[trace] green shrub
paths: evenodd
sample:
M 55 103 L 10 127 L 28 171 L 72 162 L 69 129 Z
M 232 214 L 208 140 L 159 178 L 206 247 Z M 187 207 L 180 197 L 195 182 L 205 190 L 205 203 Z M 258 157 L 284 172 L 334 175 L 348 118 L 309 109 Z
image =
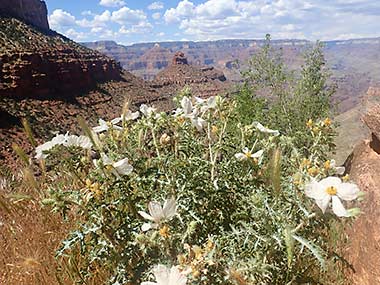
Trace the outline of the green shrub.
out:
M 321 281 L 326 262 L 333 251 L 329 234 L 331 223 L 337 220 L 330 214 L 323 215 L 311 199 L 305 196 L 304 187 L 312 177 L 317 180 L 335 173 L 335 167 L 324 159 L 331 141 L 332 126 L 317 120 L 310 129 L 305 123 L 301 134 L 309 144 L 306 151 L 299 147 L 295 137 L 268 129 L 258 123 L 242 124 L 237 109 L 237 100 L 214 97 L 205 101 L 184 96 L 175 114 L 158 113 L 153 109 L 142 105 L 139 119 L 133 120 L 136 116 L 127 109 L 122 117 L 111 122 L 102 122 L 97 134 L 85 127 L 92 142 L 92 150 L 88 147 L 89 139 L 65 136 L 52 139 L 57 143 L 38 148 L 46 162 L 48 183 L 52 194 L 42 202 L 65 215 L 71 210 L 79 219 L 76 228 L 64 242 L 57 256 L 68 258 L 81 254 L 84 260 L 76 264 L 72 279 L 83 283 L 101 270 L 106 282 L 113 284 L 138 284 L 151 278 L 151 270 L 157 265 L 177 266 L 186 277 L 188 284 L 289 284 L 293 282 Z M 57 176 L 72 176 L 72 185 L 56 185 Z

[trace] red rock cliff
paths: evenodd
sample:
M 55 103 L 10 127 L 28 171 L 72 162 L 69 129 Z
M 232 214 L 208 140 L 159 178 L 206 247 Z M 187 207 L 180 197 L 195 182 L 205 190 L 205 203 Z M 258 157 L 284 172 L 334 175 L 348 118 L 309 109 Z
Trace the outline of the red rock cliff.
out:
M 8 16 L 16 18 L 21 20 L 28 24 L 30 24 L 41 29 L 48 30 L 49 26 L 47 16 L 47 9 L 46 5 L 44 1 L 36 0 L 0 0 L 0 14 L 4 16 Z

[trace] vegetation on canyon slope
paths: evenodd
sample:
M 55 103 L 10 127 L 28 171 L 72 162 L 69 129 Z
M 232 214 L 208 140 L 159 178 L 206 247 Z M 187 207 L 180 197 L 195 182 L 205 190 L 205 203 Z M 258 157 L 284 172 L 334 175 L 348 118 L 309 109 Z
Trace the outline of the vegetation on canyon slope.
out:
M 329 118 L 331 89 L 326 86 L 327 74 L 324 69 L 323 57 L 318 46 L 307 55 L 306 63 L 298 77 L 288 74 L 280 58 L 267 43 L 262 52 L 252 59 L 251 69 L 245 73 L 246 82 L 239 94 L 231 98 L 212 97 L 206 100 L 192 98 L 190 90 L 184 90 L 176 99 L 178 108 L 173 114 L 162 113 L 143 104 L 138 112 L 132 113 L 126 105 L 120 117 L 109 122 L 99 121 L 99 125 L 91 130 L 82 119 L 81 124 L 85 136 L 58 135 L 36 150 L 42 179 L 36 180 L 26 175 L 41 191 L 41 201 L 48 208 L 61 214 L 63 219 L 75 224 L 58 251 L 61 278 L 85 284 L 92 281 L 115 284 L 157 284 L 145 281 L 157 279 L 158 284 L 296 284 L 310 282 L 331 282 L 344 265 L 338 252 L 343 220 L 335 215 L 349 217 L 355 215 L 356 209 L 336 208 L 339 191 L 343 191 L 340 184 L 328 185 L 328 199 L 333 198 L 333 211 L 325 211 L 330 200 L 323 204 L 313 191 L 325 177 L 338 176 L 339 169 L 328 159 L 333 147 L 334 128 Z M 354 184 L 343 183 L 353 191 L 352 201 L 358 194 Z M 267 100 L 255 94 L 268 93 Z M 161 283 L 170 276 L 173 283 Z M 25 158 L 29 170 L 32 162 Z M 352 208 L 353 201 L 346 204 Z

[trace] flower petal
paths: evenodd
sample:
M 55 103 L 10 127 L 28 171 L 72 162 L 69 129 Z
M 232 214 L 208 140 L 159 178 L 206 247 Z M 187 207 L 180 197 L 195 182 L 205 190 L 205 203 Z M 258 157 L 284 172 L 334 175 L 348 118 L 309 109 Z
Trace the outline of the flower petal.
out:
M 129 164 L 128 159 L 129 158 L 125 158 L 113 164 L 113 166 L 120 175 L 128 175 L 133 171 L 133 167 Z
M 168 284 L 171 285 L 185 285 L 187 281 L 187 280 L 186 276 L 183 275 L 176 266 L 173 266 L 170 271 L 169 282 Z
M 264 151 L 262 150 L 260 150 L 258 151 L 251 155 L 253 156 L 250 157 L 255 158 L 260 158 L 263 154 Z
M 326 178 L 325 178 L 320 181 L 319 183 L 321 187 L 325 189 L 329 187 L 334 187 L 339 188 L 342 183 L 341 179 L 337 177 L 333 177 L 331 176 Z
M 247 156 L 245 154 L 241 153 L 237 153 L 236 155 L 235 153 L 235 158 L 240 161 L 246 160 L 247 158 Z
M 175 215 L 176 211 L 176 201 L 174 197 L 171 198 L 165 201 L 163 208 L 164 217 L 167 219 L 169 219 L 173 217 Z
M 342 183 L 338 189 L 337 196 L 342 199 L 347 201 L 351 201 L 357 198 L 360 191 L 359 187 L 355 184 L 351 183 Z
M 145 232 L 151 229 L 152 227 L 153 226 L 149 223 L 144 223 L 141 228 L 143 232 Z
M 167 285 L 171 284 L 169 282 L 170 271 L 166 266 L 159 264 L 153 269 L 153 273 L 155 277 L 158 284 L 161 285 Z
M 164 213 L 161 205 L 160 204 L 160 203 L 152 201 L 152 202 L 149 203 L 148 207 L 150 215 L 152 216 L 155 222 L 159 223 L 161 219 L 165 218 L 164 217 Z
M 154 221 L 154 218 L 150 215 L 147 213 L 143 211 L 138 211 L 139 214 L 144 218 L 151 221 Z
M 146 282 L 142 282 L 141 285 L 158 285 L 160 284 L 153 282 L 148 282 L 150 281 Z
M 305 185 L 305 195 L 316 200 L 323 200 L 327 199 L 330 195 L 326 192 L 324 187 L 318 182 L 314 179 L 312 181 Z
M 193 109 L 193 107 L 191 101 L 188 97 L 187 98 L 186 96 L 182 98 L 181 102 L 181 106 L 185 115 L 188 115 L 192 113 Z
M 332 199 L 332 207 L 334 214 L 338 216 L 339 217 L 347 217 L 349 216 L 348 212 L 347 212 L 339 198 L 337 196 L 333 196 Z
M 321 199 L 315 200 L 317 205 L 321 209 L 324 214 L 328 206 L 331 199 L 331 196 L 327 194 L 326 196 Z

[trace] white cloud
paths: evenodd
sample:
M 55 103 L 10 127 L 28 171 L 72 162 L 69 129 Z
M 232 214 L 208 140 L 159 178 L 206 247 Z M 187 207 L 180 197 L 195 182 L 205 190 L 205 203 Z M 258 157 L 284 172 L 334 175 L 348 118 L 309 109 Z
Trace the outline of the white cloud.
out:
M 122 34 L 130 35 L 133 34 L 143 34 L 148 33 L 152 30 L 153 26 L 148 22 L 141 22 L 136 25 L 134 25 L 130 28 L 129 29 L 125 26 L 122 26 L 119 31 Z
M 159 37 L 161 37 L 165 36 L 165 33 L 164 32 L 162 32 L 155 34 Z
M 53 11 L 53 12 L 49 17 L 49 23 L 52 29 L 60 30 L 63 28 L 72 27 L 76 25 L 76 20 L 74 16 L 67 12 L 61 9 L 57 9 Z
M 181 0 L 176 7 L 166 10 L 163 17 L 167 24 L 179 24 L 179 28 L 183 34 L 189 36 L 194 40 L 207 40 L 227 38 L 263 38 L 266 33 L 271 33 L 274 38 L 294 38 L 323 39 L 344 38 L 351 34 L 364 35 L 372 31 L 372 35 L 379 34 L 378 28 L 374 27 L 380 22 L 380 2 L 368 0 L 320 0 L 316 1 L 306 0 L 257 0 L 253 1 L 241 0 L 208 0 L 196 5 L 189 0 Z
M 99 4 L 99 5 L 107 7 L 120 7 L 126 4 L 125 3 L 125 2 L 121 0 L 101 0 Z
M 141 10 L 133 10 L 127 7 L 122 7 L 122 8 L 116 11 L 112 12 L 111 20 L 121 25 L 132 24 L 137 24 L 141 22 L 146 21 L 147 17 L 143 11 Z
M 153 13 L 152 16 L 153 19 L 158 20 L 161 18 L 161 14 L 157 12 L 158 13 Z
M 100 14 L 93 14 L 93 19 L 91 20 L 86 19 L 86 18 L 76 21 L 76 23 L 80 26 L 85 28 L 100 27 L 105 27 L 111 19 L 111 12 L 107 10 Z
M 184 18 L 191 17 L 194 13 L 195 7 L 193 3 L 187 0 L 182 0 L 184 1 L 179 2 L 176 8 L 172 8 L 166 11 L 164 15 L 164 18 L 167 23 L 172 23 L 179 22 Z
M 149 10 L 159 10 L 164 8 L 164 4 L 161 2 L 155 2 L 151 3 L 148 7 Z
M 70 28 L 64 32 L 65 36 L 72 39 L 76 41 L 82 41 L 86 39 L 87 38 L 87 34 L 82 32 L 79 32 L 72 28 Z

